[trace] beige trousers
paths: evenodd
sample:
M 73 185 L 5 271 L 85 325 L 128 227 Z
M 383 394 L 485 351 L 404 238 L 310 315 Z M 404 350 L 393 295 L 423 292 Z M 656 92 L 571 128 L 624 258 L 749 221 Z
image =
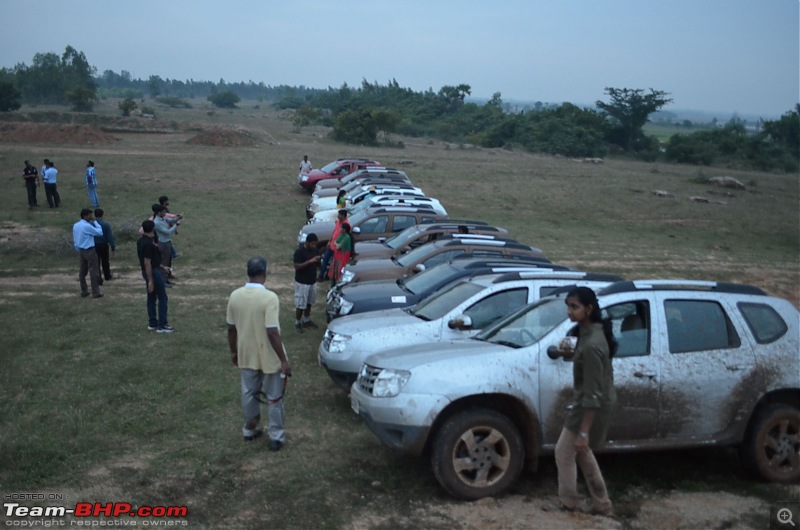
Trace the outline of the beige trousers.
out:
M 555 458 L 558 470 L 558 493 L 560 502 L 568 509 L 576 509 L 578 500 L 577 487 L 577 468 L 579 465 L 585 479 L 591 496 L 594 511 L 601 513 L 611 513 L 611 506 L 604 480 L 594 455 L 590 448 L 584 453 L 578 453 L 575 448 L 576 433 L 563 428 L 555 448 Z

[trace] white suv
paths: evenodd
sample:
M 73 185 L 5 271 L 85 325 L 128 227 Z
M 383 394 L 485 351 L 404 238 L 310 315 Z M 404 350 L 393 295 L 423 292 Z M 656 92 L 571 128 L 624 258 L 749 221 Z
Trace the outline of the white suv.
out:
M 740 285 L 690 281 L 638 281 L 613 284 L 598 294 L 604 317 L 610 318 L 619 347 L 613 363 L 618 403 L 604 450 L 613 451 L 738 445 L 744 466 L 770 481 L 800 481 L 800 312 L 787 300 L 770 297 L 758 288 Z M 440 342 L 388 350 L 368 357 L 351 391 L 351 406 L 387 446 L 416 454 L 429 453 L 436 478 L 448 492 L 462 499 L 475 499 L 502 493 L 516 480 L 525 465 L 535 470 L 538 456 L 552 452 L 564 422 L 564 410 L 572 395 L 572 364 L 562 358 L 552 358 L 546 353 L 575 327 L 566 317 L 564 295 L 547 297 L 522 309 L 469 339 Z

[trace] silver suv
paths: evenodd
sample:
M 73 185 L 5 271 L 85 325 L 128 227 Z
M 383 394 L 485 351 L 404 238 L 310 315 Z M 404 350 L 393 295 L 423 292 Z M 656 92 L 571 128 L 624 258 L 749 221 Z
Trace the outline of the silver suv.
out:
M 758 288 L 740 285 L 690 281 L 636 281 L 613 284 L 598 294 L 604 317 L 610 318 L 619 347 L 613 362 L 618 404 L 604 451 L 622 451 L 709 446 L 738 446 L 744 466 L 767 480 L 789 482 L 800 480 L 800 312 L 786 300 L 770 297 Z M 546 353 L 575 327 L 567 318 L 563 295 L 547 297 L 524 308 L 469 339 L 388 350 L 368 357 L 351 391 L 351 406 L 387 446 L 416 454 L 429 452 L 435 477 L 450 494 L 467 500 L 502 493 L 516 480 L 525 465 L 534 470 L 540 454 L 552 453 L 564 421 L 564 408 L 572 397 L 572 363 Z
M 497 320 L 561 287 L 573 285 L 584 285 L 597 290 L 621 279 L 615 276 L 540 268 L 523 271 L 489 274 L 456 281 L 412 307 L 380 310 L 345 316 L 330 322 L 318 350 L 320 361 L 334 381 L 341 385 L 344 380 L 347 389 L 353 383 L 366 357 L 379 350 L 402 345 L 407 346 L 429 342 L 467 338 Z

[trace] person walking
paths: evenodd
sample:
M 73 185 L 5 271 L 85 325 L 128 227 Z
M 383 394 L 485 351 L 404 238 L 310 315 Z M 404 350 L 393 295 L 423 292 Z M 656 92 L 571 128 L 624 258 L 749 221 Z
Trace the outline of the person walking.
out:
M 99 259 L 102 272 L 102 277 L 100 281 L 101 286 L 104 281 L 109 281 L 114 279 L 110 269 L 110 254 L 115 253 L 116 243 L 110 224 L 104 218 L 104 209 L 98 208 L 93 211 L 95 218 L 102 230 L 102 236 L 95 236 L 95 248 Z
M 94 299 L 104 296 L 100 290 L 100 282 L 98 258 L 95 248 L 94 236 L 103 236 L 102 227 L 94 220 L 91 209 L 85 208 L 80 211 L 80 220 L 73 225 L 73 233 L 74 247 L 79 253 L 79 279 L 82 297 L 89 297 L 89 292 L 85 275 L 89 274 L 91 285 L 91 293 Z
M 92 208 L 99 208 L 99 201 L 97 193 L 97 187 L 96 172 L 93 161 L 89 160 L 87 166 L 85 177 L 87 192 Z
M 303 159 L 299 165 L 299 170 L 301 174 L 307 174 L 313 169 L 312 164 L 308 159 L 308 155 L 303 155 Z
M 317 268 L 320 262 L 319 251 L 317 247 L 318 237 L 315 233 L 309 233 L 304 244 L 298 247 L 294 252 L 293 259 L 295 274 L 294 299 L 296 311 L 295 316 L 295 329 L 302 334 L 304 328 L 319 328 L 310 318 L 311 309 L 316 300 L 316 290 Z
M 594 291 L 587 287 L 577 287 L 568 292 L 566 299 L 567 311 L 570 320 L 577 323 L 577 343 L 572 351 L 565 352 L 566 357 L 571 357 L 573 362 L 573 399 L 567 413 L 564 426 L 555 448 L 555 458 L 558 470 L 558 497 L 563 509 L 571 511 L 577 508 L 577 466 L 581 467 L 592 501 L 591 515 L 612 516 L 612 507 L 603 477 L 593 453 L 605 440 L 613 411 L 616 404 L 612 361 L 617 345 L 612 333 L 610 321 L 601 319 L 601 310 Z
M 45 158 L 45 166 L 46 168 L 43 174 L 43 179 L 47 201 L 50 208 L 57 208 L 61 206 L 61 200 L 57 188 L 57 177 L 58 171 L 55 167 L 53 162 Z
M 228 301 L 226 319 L 228 326 L 228 342 L 232 364 L 240 369 L 242 404 L 245 423 L 242 430 L 244 441 L 252 441 L 264 433 L 258 427 L 260 420 L 260 403 L 267 402 L 269 451 L 279 451 L 286 443 L 284 423 L 285 419 L 284 397 L 287 381 L 292 372 L 282 340 L 279 324 L 279 300 L 277 295 L 265 287 L 268 265 L 265 258 L 258 256 L 247 261 L 248 283 L 233 291 Z
M 141 267 L 142 275 L 146 282 L 147 298 L 148 330 L 160 333 L 172 333 L 175 329 L 168 324 L 168 300 L 165 281 L 160 271 L 161 257 L 154 222 L 146 219 L 142 224 L 143 234 L 137 242 L 137 253 Z
M 31 210 L 36 207 L 38 207 L 38 203 L 36 194 L 39 183 L 39 178 L 37 169 L 27 160 L 24 161 L 25 166 L 23 170 L 23 176 L 27 192 L 28 205 Z

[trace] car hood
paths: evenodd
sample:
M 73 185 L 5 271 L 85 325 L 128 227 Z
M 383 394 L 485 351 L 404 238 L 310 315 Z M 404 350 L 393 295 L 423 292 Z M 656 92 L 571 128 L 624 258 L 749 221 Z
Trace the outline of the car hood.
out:
M 389 258 L 379 258 L 377 259 L 364 259 L 357 262 L 348 264 L 346 269 L 353 272 L 357 277 L 363 274 L 367 274 L 375 276 L 383 272 L 387 273 L 383 277 L 387 278 L 400 277 L 403 268 Z M 355 251 L 360 252 L 360 247 L 357 243 Z
M 365 363 L 380 368 L 389 368 L 405 370 L 413 370 L 421 365 L 432 364 L 444 361 L 460 364 L 465 364 L 467 359 L 487 355 L 496 357 L 499 350 L 508 349 L 513 351 L 513 348 L 492 343 L 470 339 L 461 339 L 442 342 L 435 342 L 411 346 L 404 346 L 388 349 L 372 355 L 366 358 Z
M 354 304 L 353 311 L 360 313 L 380 309 L 400 308 L 415 304 L 419 300 L 419 295 L 410 293 L 397 285 L 396 280 L 373 280 L 344 285 L 341 290 L 340 297 Z
M 314 233 L 317 235 L 320 241 L 331 239 L 335 226 L 335 221 L 333 222 L 321 222 L 305 225 L 301 228 L 301 232 L 305 234 Z
M 396 251 L 385 244 L 375 241 L 366 241 L 364 242 L 359 242 L 357 249 L 357 253 L 354 260 L 350 263 L 356 263 L 361 260 L 365 259 L 386 258 L 392 255 Z
M 374 335 L 376 329 L 380 329 L 382 334 L 393 334 L 404 331 L 411 326 L 423 321 L 411 315 L 400 309 L 385 309 L 340 317 L 330 322 L 328 328 L 331 332 L 351 336 L 363 333 L 369 333 Z

